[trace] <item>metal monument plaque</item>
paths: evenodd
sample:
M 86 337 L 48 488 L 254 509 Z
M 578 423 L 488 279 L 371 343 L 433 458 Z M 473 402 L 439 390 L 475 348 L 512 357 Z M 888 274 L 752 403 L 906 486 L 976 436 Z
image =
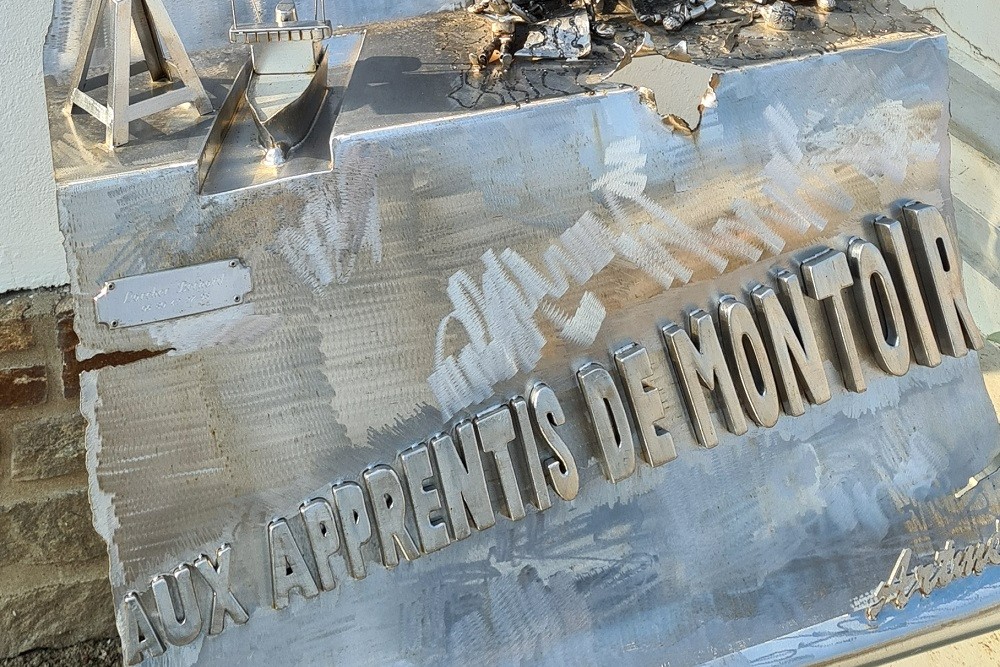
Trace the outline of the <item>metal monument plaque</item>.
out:
M 986 471 L 1000 452 L 1000 431 L 976 362 L 983 341 L 964 298 L 948 180 L 947 54 L 944 38 L 892 2 L 857 0 L 750 8 L 724 0 L 611 7 L 586 3 L 563 14 L 503 2 L 426 15 L 441 3 L 403 3 L 389 11 L 352 0 L 316 11 L 319 34 L 276 42 L 265 57 L 229 43 L 226 28 L 283 34 L 309 17 L 283 2 L 268 16 L 229 16 L 230 7 L 164 0 L 217 113 L 179 106 L 131 124 L 128 144 L 109 150 L 97 119 L 60 112 L 87 2 L 62 1 L 46 50 L 60 219 L 69 252 L 81 353 L 151 349 L 171 353 L 83 374 L 81 406 L 88 420 L 87 457 L 95 525 L 108 543 L 113 593 L 126 663 L 151 665 L 465 663 L 760 665 L 869 661 L 940 639 L 1000 603 L 995 530 L 1000 490 Z M 228 308 L 111 328 L 97 296 L 104 286 L 236 257 L 253 272 L 253 291 Z M 769 18 L 792 11 L 791 31 Z

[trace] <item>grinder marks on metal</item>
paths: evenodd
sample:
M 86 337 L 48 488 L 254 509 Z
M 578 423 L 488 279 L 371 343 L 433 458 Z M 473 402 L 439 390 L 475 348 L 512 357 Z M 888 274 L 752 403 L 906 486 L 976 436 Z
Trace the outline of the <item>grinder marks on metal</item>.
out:
M 586 213 L 542 253 L 540 269 L 513 250 L 488 251 L 481 257 L 485 269 L 478 284 L 465 270 L 450 277 L 447 293 L 455 309 L 439 324 L 435 345 L 435 365 L 428 382 L 446 419 L 462 408 L 485 399 L 495 385 L 535 366 L 546 342 L 534 314 L 539 311 L 565 341 L 583 347 L 593 343 L 603 321 L 604 308 L 592 292 L 584 292 L 577 305 L 556 310 L 555 302 L 565 295 L 571 284 L 582 285 L 609 265 L 616 256 L 627 259 L 665 288 L 689 282 L 698 266 L 720 274 L 735 262 L 757 261 L 765 251 L 779 253 L 784 248 L 786 236 L 825 228 L 827 221 L 813 206 L 823 205 L 845 213 L 854 207 L 854 198 L 808 163 L 799 144 L 799 129 L 786 108 L 779 103 L 765 108 L 764 119 L 772 157 L 761 170 L 762 183 L 756 205 L 750 192 L 732 201 L 730 213 L 718 219 L 708 232 L 692 228 L 646 194 L 646 156 L 636 138 L 610 143 L 604 155 L 605 173 L 590 186 L 604 206 Z M 445 355 L 445 344 L 451 321 L 460 325 L 469 341 L 457 355 Z M 554 319 L 552 312 L 565 313 Z
M 854 233 L 885 250 L 864 215 L 897 209 L 902 197 L 946 205 L 948 193 L 940 165 L 910 157 L 901 183 L 842 164 L 811 164 L 826 148 L 810 144 L 811 134 L 851 125 L 879 100 L 902 97 L 908 124 L 944 138 L 944 51 L 938 41 L 904 39 L 865 49 L 727 72 L 695 138 L 672 135 L 628 90 L 476 113 L 434 117 L 435 77 L 424 69 L 406 74 L 421 92 L 408 113 L 386 119 L 390 86 L 367 68 L 368 107 L 343 110 L 353 130 L 334 150 L 371 139 L 391 155 L 377 173 L 380 262 L 362 262 L 320 287 L 275 250 L 279 230 L 300 227 L 301 207 L 346 165 L 338 158 L 331 173 L 275 181 L 251 192 L 190 199 L 177 187 L 200 231 L 184 248 L 191 262 L 239 253 L 255 268 L 254 315 L 274 325 L 247 343 L 231 345 L 236 309 L 219 311 L 211 345 L 130 368 L 103 368 L 84 397 L 100 435 L 90 441 L 92 490 L 114 512 L 101 531 L 112 544 L 112 585 L 123 625 L 125 596 L 134 592 L 161 639 L 161 610 L 182 626 L 182 595 L 158 600 L 152 582 L 160 574 L 171 592 L 194 590 L 200 604 L 201 634 L 150 662 L 317 661 L 336 653 L 343 661 L 567 662 L 585 655 L 597 662 L 697 662 L 742 643 L 753 646 L 805 621 L 840 614 L 849 598 L 881 578 L 897 554 L 900 532 L 919 531 L 937 540 L 978 510 L 942 497 L 992 456 L 997 427 L 978 381 L 974 354 L 928 369 L 920 359 L 900 378 L 880 366 L 852 305 L 867 298 L 842 292 L 852 333 L 867 391 L 845 390 L 838 339 L 827 322 L 840 311 L 803 296 L 817 342 L 830 400 L 817 407 L 802 387 L 803 417 L 773 416 L 773 394 L 743 407 L 741 391 L 757 392 L 752 360 L 767 340 L 745 353 L 753 382 L 741 387 L 727 342 L 757 310 L 748 282 L 784 294 L 768 268 L 791 269 L 820 246 L 849 251 Z M 734 255 L 705 242 L 728 263 L 722 276 L 707 259 L 661 244 L 692 277 L 667 289 L 634 261 L 618 254 L 583 285 L 573 281 L 560 299 L 544 298 L 533 313 L 547 345 L 532 369 L 494 386 L 483 403 L 443 421 L 428 385 L 438 324 L 455 308 L 446 295 L 450 277 L 463 270 L 478 283 L 486 249 L 515 251 L 552 284 L 539 258 L 587 211 L 605 228 L 619 224 L 593 183 L 605 173 L 607 147 L 636 138 L 648 207 L 619 195 L 629 233 L 666 224 L 653 216 L 657 206 L 685 224 L 696 238 L 730 242 Z M 704 308 L 703 330 L 727 320 L 712 366 L 727 367 L 748 431 L 735 437 L 715 395 L 706 398 L 718 446 L 700 445 L 661 329 L 671 320 L 701 354 L 686 312 L 689 306 Z M 99 197 L 114 187 L 93 181 L 65 186 L 60 194 L 77 283 L 86 291 L 105 270 L 121 276 L 119 248 L 160 267 L 178 260 L 167 248 L 142 246 L 126 235 L 115 249 L 94 241 L 134 216 L 131 200 L 111 211 Z M 566 501 L 543 476 L 551 506 L 538 513 L 519 431 L 501 447 L 511 402 L 543 381 L 553 391 L 566 419 L 554 429 L 577 464 L 578 494 Z M 250 618 L 210 638 L 208 584 L 192 568 L 202 554 L 216 565 L 218 545 L 231 544 L 231 592 Z M 351 481 L 361 488 L 357 533 L 368 519 L 372 534 L 358 552 L 366 581 L 354 582 L 340 516 L 353 500 L 338 489 Z M 94 349 L 145 341 L 153 327 L 108 331 L 81 317 L 81 338 Z M 818 295 L 843 279 L 842 262 L 827 252 L 810 265 Z M 877 74 L 892 63 L 933 87 L 917 96 Z M 470 538 L 446 505 L 455 498 L 455 474 L 475 510 L 467 519 Z M 566 470 L 543 441 L 528 410 L 543 475 Z M 413 522 L 434 491 L 443 504 L 425 538 Z M 428 466 L 405 452 L 426 445 L 432 473 L 413 500 L 408 487 Z M 853 96 L 824 76 L 844 71 L 869 94 Z M 325 590 L 331 580 L 316 554 L 329 553 L 335 588 L 306 599 L 298 591 Z M 504 452 L 513 460 L 525 516 L 511 492 Z M 961 437 L 935 417 L 944 403 L 964 428 Z M 896 370 L 898 346 L 885 333 L 881 360 Z M 775 248 L 810 252 L 746 267 Z M 160 190 L 141 174 L 127 174 L 132 190 Z M 481 460 L 489 508 L 479 494 L 473 455 Z M 445 352 L 468 341 L 453 320 Z M 633 387 L 616 401 L 606 378 Z M 792 169 L 781 163 L 763 173 L 777 146 Z M 466 472 L 459 470 L 441 434 L 451 439 Z M 773 181 L 787 206 L 760 190 Z M 300 586 L 283 599 L 290 568 Z M 392 572 L 378 564 L 415 555 Z M 179 643 L 195 635 L 192 627 L 171 633 Z M 628 476 L 628 437 L 638 460 Z M 405 507 L 403 531 L 392 510 Z M 996 494 L 987 479 L 978 492 Z M 809 375 L 820 399 L 819 374 Z
M 378 209 L 378 187 L 376 175 L 385 163 L 385 157 L 376 144 L 360 142 L 349 145 L 339 156 L 340 160 L 336 181 L 323 180 L 314 187 L 309 184 L 302 184 L 306 201 L 300 216 L 300 226 L 284 226 L 276 232 L 275 248 L 301 279 L 317 290 L 334 283 L 346 283 L 354 270 L 359 256 L 366 250 L 374 264 L 381 262 L 381 222 Z
M 910 369 L 909 327 L 917 344 L 959 358 L 984 344 L 965 303 L 957 253 L 943 218 L 934 207 L 912 202 L 902 209 L 902 222 L 881 216 L 876 222 L 883 248 L 857 238 L 850 241 L 847 253 L 827 247 L 802 262 L 800 279 L 787 271 L 776 273 L 778 291 L 759 283 L 748 290 L 753 308 L 731 295 L 721 297 L 715 317 L 699 308 L 689 310 L 686 324 L 665 323 L 659 330 L 664 347 L 658 354 L 668 357 L 698 444 L 707 449 L 720 444 L 719 427 L 738 436 L 747 433 L 751 425 L 774 428 L 782 411 L 789 416 L 803 415 L 806 403 L 825 404 L 832 396 L 817 342 L 816 323 L 805 308 L 805 296 L 824 305 L 843 385 L 854 394 L 867 390 L 859 346 L 864 339 L 885 374 L 903 377 Z M 381 565 L 390 569 L 494 526 L 497 512 L 515 522 L 526 518 L 525 497 L 540 512 L 553 507 L 552 490 L 562 501 L 574 501 L 580 489 L 579 458 L 562 436 L 572 415 L 549 385 L 536 381 L 526 396 L 514 396 L 399 453 L 396 467 L 383 463 L 371 465 L 354 480 L 333 484 L 330 499 L 317 497 L 300 506 L 297 515 L 271 520 L 266 529 L 272 607 L 278 611 L 289 606 L 293 593 L 308 599 L 339 586 L 331 561 L 336 557 L 354 580 L 367 579 L 368 565 L 362 547 L 377 544 Z M 612 354 L 618 381 L 604 364 L 592 361 L 573 369 L 595 442 L 593 452 L 607 481 L 617 485 L 637 473 L 639 457 L 654 468 L 679 458 L 672 436 L 665 428 L 662 389 L 654 383 L 649 349 L 631 342 Z M 164 652 L 166 642 L 180 647 L 197 639 L 203 627 L 189 571 L 199 563 L 154 577 L 150 584 L 161 627 L 157 629 L 135 591 L 125 596 L 121 608 L 125 654 L 130 665 Z M 911 592 L 902 578 L 910 559 L 906 550 L 888 582 L 879 589 L 877 599 L 903 605 Z M 860 331 L 853 330 L 846 314 L 851 301 L 863 314 Z M 247 615 L 227 587 L 235 623 L 246 623 Z M 166 579 L 172 576 L 180 593 L 181 610 L 167 593 Z M 224 610 L 217 609 L 208 633 L 222 632 Z M 492 497 L 485 470 L 495 470 L 498 482 Z M 924 353 L 925 366 L 938 366 L 940 358 Z M 920 274 L 922 287 L 914 292 L 909 276 Z M 914 317 L 906 321 L 901 304 L 905 302 Z M 916 302 L 930 304 L 927 313 L 912 307 Z M 963 572 L 971 573 L 974 567 L 968 555 Z M 928 594 L 935 584 L 923 582 L 920 589 Z M 714 416 L 707 397 L 710 393 L 717 409 Z M 316 576 L 306 563 L 315 563 Z

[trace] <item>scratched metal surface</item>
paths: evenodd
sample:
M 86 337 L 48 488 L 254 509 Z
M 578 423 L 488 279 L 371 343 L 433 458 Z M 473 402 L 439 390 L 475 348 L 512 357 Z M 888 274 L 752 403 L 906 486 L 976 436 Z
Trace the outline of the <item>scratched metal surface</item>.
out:
M 908 36 L 837 53 L 777 61 L 724 73 L 696 140 L 670 132 L 632 91 L 604 91 L 372 129 L 334 137 L 334 170 L 206 198 L 195 194 L 193 161 L 59 186 L 59 211 L 69 253 L 81 346 L 89 350 L 172 348 L 168 355 L 84 375 L 82 406 L 88 418 L 88 464 L 96 526 L 108 541 L 115 604 L 131 589 L 148 596 L 148 579 L 229 541 L 237 596 L 251 614 L 247 624 L 169 651 L 159 664 L 295 663 L 299 664 L 415 662 L 696 664 L 841 617 L 883 579 L 902 546 L 925 554 L 948 538 L 974 542 L 998 511 L 997 489 L 989 479 L 959 502 L 952 494 L 996 455 L 1000 434 L 973 355 L 890 379 L 864 358 L 867 393 L 847 393 L 832 362 L 826 371 L 835 395 L 830 402 L 738 438 L 727 433 L 711 451 L 696 447 L 656 329 L 690 306 L 704 307 L 825 244 L 843 250 L 849 235 L 873 236 L 861 219 L 911 197 L 952 211 L 947 175 L 947 71 L 943 38 Z M 564 436 L 581 467 L 581 495 L 515 523 L 508 521 L 389 572 L 378 565 L 373 543 L 366 548 L 370 576 L 359 582 L 340 574 L 337 590 L 271 610 L 265 525 L 376 462 L 393 463 L 399 451 L 461 418 L 519 393 L 537 379 L 554 386 L 569 415 Z M 556 237 L 589 211 L 614 236 L 664 224 L 655 206 L 668 210 L 726 259 L 725 267 L 681 254 L 693 273 L 664 290 L 658 266 L 617 257 L 585 284 L 530 308 L 521 328 L 497 333 L 502 342 L 539 356 L 496 384 L 478 377 L 482 400 L 443 411 L 436 369 L 471 340 L 453 321 L 436 351 L 439 326 L 459 311 L 445 290 L 459 271 L 480 283 L 485 251 L 511 248 L 536 265 Z M 628 340 L 647 346 L 680 457 L 613 485 L 603 479 L 571 371 L 588 360 L 609 364 L 608 353 Z M 253 269 L 254 290 L 245 303 L 218 312 L 112 332 L 95 324 L 91 298 L 107 279 L 236 256 Z M 775 195 L 798 176 L 806 180 L 791 202 L 799 223 L 776 227 L 782 246 L 751 263 L 709 232 L 739 199 L 775 212 Z M 602 304 L 607 316 L 588 320 L 594 342 L 580 345 L 559 337 L 565 323 L 542 312 L 575 311 L 587 291 Z M 617 220 L 608 212 L 608 193 L 631 179 L 654 206 L 629 203 Z M 811 308 L 825 359 L 836 359 L 821 310 Z M 764 169 L 778 159 L 789 171 Z

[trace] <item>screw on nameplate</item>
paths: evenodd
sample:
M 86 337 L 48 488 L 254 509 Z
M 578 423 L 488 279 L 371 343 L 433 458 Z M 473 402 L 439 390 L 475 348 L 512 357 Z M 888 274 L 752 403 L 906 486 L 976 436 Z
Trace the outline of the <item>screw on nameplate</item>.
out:
M 193 315 L 243 303 L 252 288 L 250 269 L 237 259 L 229 259 L 123 278 L 106 283 L 100 293 L 94 297 L 98 322 L 106 324 L 113 329 L 135 326 Z

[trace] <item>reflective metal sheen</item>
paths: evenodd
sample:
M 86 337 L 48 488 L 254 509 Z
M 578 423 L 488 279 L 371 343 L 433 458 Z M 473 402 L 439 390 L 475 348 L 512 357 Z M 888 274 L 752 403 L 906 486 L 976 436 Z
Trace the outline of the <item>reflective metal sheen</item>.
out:
M 491 34 L 482 17 L 420 0 L 328 3 L 327 16 L 345 32 L 327 40 L 327 90 L 308 135 L 281 164 L 263 162 L 254 118 L 236 99 L 225 123 L 182 104 L 132 124 L 129 143 L 113 152 L 104 148 L 105 126 L 87 114 L 62 114 L 88 3 L 59 0 L 45 55 L 60 226 L 66 238 L 80 356 L 140 350 L 171 352 L 83 374 L 81 393 L 94 524 L 109 546 L 111 588 L 126 661 L 147 665 L 286 664 L 561 664 L 798 665 L 877 658 L 1000 620 L 1000 574 L 992 567 L 866 617 L 904 547 L 919 567 L 952 540 L 957 550 L 986 541 L 1000 510 L 1000 476 L 986 474 L 1000 451 L 1000 429 L 979 373 L 976 332 L 964 314 L 948 170 L 947 52 L 943 36 L 893 2 L 840 0 L 832 13 L 798 2 L 794 30 L 777 32 L 735 0 L 724 0 L 674 33 L 637 21 L 626 7 L 606 19 L 580 60 L 513 58 L 506 74 L 468 64 Z M 248 45 L 228 43 L 229 6 L 163 0 L 216 110 L 247 77 Z M 228 294 L 228 307 L 143 320 L 120 290 L 139 279 L 138 295 L 165 289 L 161 273 L 237 258 L 254 281 Z M 189 571 L 202 628 L 190 642 L 180 591 L 170 579 L 179 566 Z M 617 84 L 609 76 L 645 43 L 651 51 L 632 73 L 657 72 L 650 86 Z M 892 302 L 874 296 L 896 293 L 904 324 L 891 336 Z M 852 238 L 877 247 L 887 268 L 864 245 L 852 272 Z M 240 25 L 277 17 L 267 2 Z

